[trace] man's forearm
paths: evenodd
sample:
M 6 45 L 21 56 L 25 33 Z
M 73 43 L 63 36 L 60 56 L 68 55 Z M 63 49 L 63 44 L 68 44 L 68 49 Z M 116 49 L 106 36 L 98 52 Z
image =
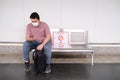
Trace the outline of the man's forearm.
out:
M 44 41 L 42 43 L 43 47 L 51 38 L 52 37 L 48 34 Z

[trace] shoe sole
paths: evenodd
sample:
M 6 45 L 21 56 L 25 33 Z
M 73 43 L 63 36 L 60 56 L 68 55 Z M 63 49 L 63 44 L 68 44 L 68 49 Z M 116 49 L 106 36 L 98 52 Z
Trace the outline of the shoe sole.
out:
M 27 69 L 24 70 L 27 72 L 31 71 L 31 65 L 30 67 L 27 71 Z
M 51 73 L 51 70 L 47 71 L 44 72 L 47 74 Z

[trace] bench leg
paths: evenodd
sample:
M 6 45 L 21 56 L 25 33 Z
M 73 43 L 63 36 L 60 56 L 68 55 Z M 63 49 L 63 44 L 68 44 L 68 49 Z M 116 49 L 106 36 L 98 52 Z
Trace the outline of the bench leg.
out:
M 92 52 L 91 55 L 91 66 L 95 65 L 94 64 L 94 52 Z

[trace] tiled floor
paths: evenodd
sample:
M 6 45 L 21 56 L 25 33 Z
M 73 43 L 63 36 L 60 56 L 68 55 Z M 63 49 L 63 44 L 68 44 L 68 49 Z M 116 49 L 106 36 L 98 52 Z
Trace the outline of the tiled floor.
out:
M 32 68 L 31 72 L 26 73 L 24 70 L 24 65 L 22 64 L 0 64 L 0 80 L 120 80 L 120 64 L 95 64 L 94 67 L 90 68 L 92 67 L 88 64 L 73 64 L 71 63 L 67 64 L 61 63 L 63 64 L 53 64 L 51 65 L 52 71 L 50 74 L 36 74 L 36 73 L 33 68 L 33 64 L 32 67 Z
M 120 80 L 120 75 L 119 77 L 120 71 L 120 56 L 112 56 L 114 55 L 109 56 L 101 55 L 102 56 L 95 55 L 94 58 L 94 66 L 90 66 L 89 62 L 90 64 L 91 59 L 89 55 L 85 56 L 86 55 L 78 55 L 80 54 L 74 55 L 54 55 L 52 58 L 52 73 L 50 74 L 36 74 L 33 68 L 33 64 L 32 67 L 32 71 L 28 73 L 27 74 L 24 70 L 23 59 L 22 54 L 0 54 L 0 80 Z M 31 58 L 31 62 L 33 62 L 32 60 Z M 84 64 L 81 64 L 82 63 Z

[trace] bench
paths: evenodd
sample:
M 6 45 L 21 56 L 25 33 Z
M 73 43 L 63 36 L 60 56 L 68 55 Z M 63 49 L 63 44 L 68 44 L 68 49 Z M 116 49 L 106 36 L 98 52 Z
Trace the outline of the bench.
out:
M 64 52 L 68 52 L 66 53 L 73 52 L 80 52 L 91 53 L 91 64 L 93 67 L 94 61 L 94 49 L 93 51 L 92 47 L 89 46 L 88 39 L 88 31 L 86 30 L 72 29 L 63 29 L 65 30 L 61 29 L 53 29 L 51 30 L 52 36 L 53 38 L 53 32 L 57 31 L 60 32 L 69 32 L 69 36 L 70 42 L 69 40 L 71 47 L 69 48 L 54 48 L 53 46 L 52 51 L 53 52 L 62 52 L 60 53 Z
M 71 48 L 52 48 L 52 52 L 62 52 L 60 53 L 65 52 L 65 53 L 74 52 L 79 52 L 77 53 L 82 52 L 87 53 L 91 53 L 91 65 L 93 65 L 94 59 L 94 49 L 93 51 L 92 47 L 89 46 L 88 39 L 88 31 L 84 30 L 74 29 L 64 29 L 64 31 L 65 32 L 69 32 L 70 39 L 69 43 L 70 41 Z M 4 53 L 8 54 L 8 52 L 12 54 L 13 53 L 17 53 L 15 54 L 19 53 L 22 53 L 22 49 L 21 51 L 22 47 L 21 49 L 23 43 L 15 43 L 17 42 L 13 43 L 9 42 L 11 43 L 7 42 L 9 43 L 4 42 L 6 43 L 0 43 L 1 46 L 0 47 L 1 48 L 0 53 Z M 59 31 L 59 30 L 60 29 L 51 29 L 51 33 L 52 33 L 56 31 L 60 32 Z M 60 31 L 63 31 L 63 30 L 60 30 Z

